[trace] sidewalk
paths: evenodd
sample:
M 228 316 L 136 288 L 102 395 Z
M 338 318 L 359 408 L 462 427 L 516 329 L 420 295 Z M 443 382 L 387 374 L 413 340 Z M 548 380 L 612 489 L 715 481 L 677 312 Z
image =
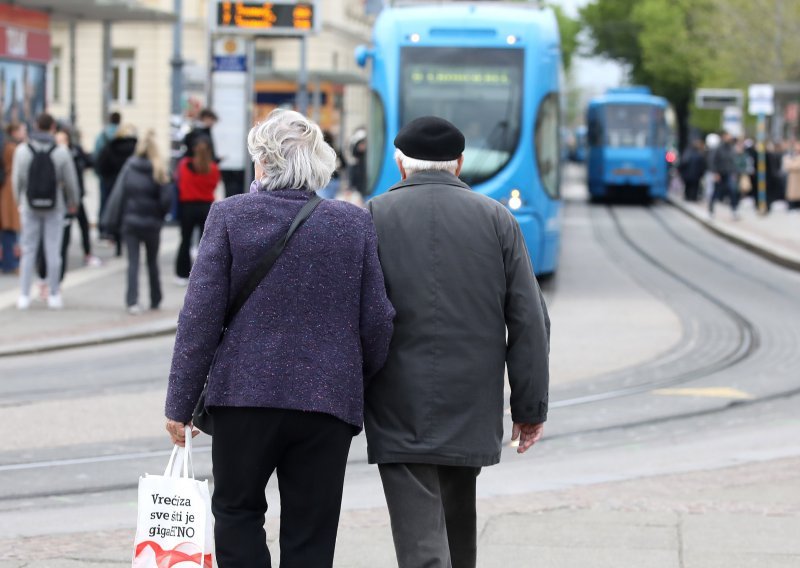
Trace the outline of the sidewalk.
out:
M 186 289 L 173 284 L 175 256 L 179 242 L 178 228 L 166 226 L 162 231 L 160 253 L 161 280 L 164 298 L 159 311 L 145 311 L 141 316 L 131 316 L 126 312 L 125 297 L 127 261 L 125 257 L 115 258 L 113 247 L 101 247 L 94 242 L 93 253 L 103 260 L 104 266 L 97 268 L 83 266 L 77 231 L 74 227 L 67 272 L 62 287 L 65 309 L 49 311 L 38 297 L 38 287 L 35 283 L 30 295 L 34 301 L 29 310 L 21 312 L 16 309 L 16 301 L 19 294 L 19 279 L 15 276 L 0 276 L 0 356 L 36 352 L 174 333 Z M 149 290 L 146 267 L 143 262 L 140 268 L 139 303 L 146 308 L 149 304 Z
M 743 199 L 739 208 L 740 219 L 734 220 L 730 207 L 725 203 L 716 203 L 714 218 L 709 217 L 707 202 L 685 202 L 681 196 L 669 195 L 668 201 L 715 233 L 771 261 L 791 269 L 800 270 L 800 211 L 787 211 L 783 202 L 774 203 L 772 212 L 767 215 L 760 215 L 752 198 Z
M 787 568 L 800 566 L 800 496 L 799 459 L 790 458 L 716 470 L 647 478 L 507 497 L 498 497 L 479 501 L 479 568 Z M 130 565 L 133 529 L 0 541 L 0 568 L 67 568 L 90 565 L 108 567 Z M 386 508 L 343 511 L 341 518 L 335 564 L 335 568 L 388 568 L 396 566 Z M 278 521 L 266 523 L 272 558 L 278 559 Z

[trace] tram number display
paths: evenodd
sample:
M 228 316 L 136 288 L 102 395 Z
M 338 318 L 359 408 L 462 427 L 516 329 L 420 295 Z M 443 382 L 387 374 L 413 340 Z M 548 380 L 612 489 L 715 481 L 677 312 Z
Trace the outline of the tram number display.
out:
M 412 84 L 419 85 L 508 85 L 512 80 L 510 74 L 507 70 L 492 68 L 460 66 L 456 67 L 444 67 L 425 65 L 410 65 L 408 76 Z
M 221 1 L 217 6 L 217 29 L 226 31 L 235 30 L 268 33 L 306 33 L 314 29 L 315 10 L 312 3 Z

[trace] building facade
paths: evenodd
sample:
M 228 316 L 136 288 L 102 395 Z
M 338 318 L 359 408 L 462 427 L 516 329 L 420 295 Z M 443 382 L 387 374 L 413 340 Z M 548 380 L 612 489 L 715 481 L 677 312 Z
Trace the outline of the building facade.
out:
M 363 0 L 324 0 L 316 3 L 322 23 L 320 33 L 310 37 L 307 46 L 308 86 L 310 103 L 308 113 L 336 136 L 347 138 L 348 133 L 365 122 L 367 103 L 366 75 L 353 61 L 355 46 L 369 41 L 371 21 L 365 13 Z M 140 132 L 153 127 L 167 149 L 170 142 L 172 52 L 173 48 L 173 26 L 166 22 L 114 22 L 111 29 L 111 50 L 110 111 L 120 111 L 124 121 L 135 125 Z M 75 29 L 75 112 L 84 147 L 91 147 L 106 118 L 103 114 L 104 81 L 103 74 L 102 23 L 77 21 Z M 216 6 L 216 0 L 182 0 L 183 111 L 187 120 L 205 105 L 213 106 L 213 95 L 210 91 L 210 66 L 211 52 L 210 13 Z M 277 106 L 292 107 L 295 100 L 300 59 L 300 42 L 295 38 L 260 37 L 256 39 L 253 115 L 256 121 Z M 55 20 L 51 25 L 52 54 L 47 69 L 48 110 L 58 118 L 69 118 L 71 109 L 70 60 L 70 23 Z M 139 4 L 167 12 L 173 10 L 173 0 L 139 0 Z

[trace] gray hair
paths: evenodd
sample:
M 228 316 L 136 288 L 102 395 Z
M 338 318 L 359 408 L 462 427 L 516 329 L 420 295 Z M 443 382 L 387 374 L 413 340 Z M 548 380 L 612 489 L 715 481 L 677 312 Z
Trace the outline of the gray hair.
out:
M 251 158 L 261 166 L 264 172 L 264 177 L 258 180 L 264 190 L 294 189 L 314 192 L 328 185 L 337 161 L 335 151 L 324 141 L 322 132 L 317 125 L 298 112 L 280 109 L 276 109 L 269 114 L 267 120 L 254 126 L 247 135 L 248 150 Z
M 423 171 L 447 171 L 455 175 L 458 165 L 458 159 L 449 161 L 429 161 L 410 158 L 403 153 L 400 149 L 395 149 L 394 159 L 401 164 L 407 175 Z

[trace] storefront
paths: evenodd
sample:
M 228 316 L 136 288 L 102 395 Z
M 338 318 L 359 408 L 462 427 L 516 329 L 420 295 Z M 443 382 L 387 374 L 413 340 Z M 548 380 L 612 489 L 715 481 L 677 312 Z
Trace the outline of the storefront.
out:
M 0 3 L 0 123 L 21 122 L 31 123 L 46 107 L 46 87 L 47 65 L 50 59 L 50 50 L 49 18 L 46 13 L 21 8 Z

